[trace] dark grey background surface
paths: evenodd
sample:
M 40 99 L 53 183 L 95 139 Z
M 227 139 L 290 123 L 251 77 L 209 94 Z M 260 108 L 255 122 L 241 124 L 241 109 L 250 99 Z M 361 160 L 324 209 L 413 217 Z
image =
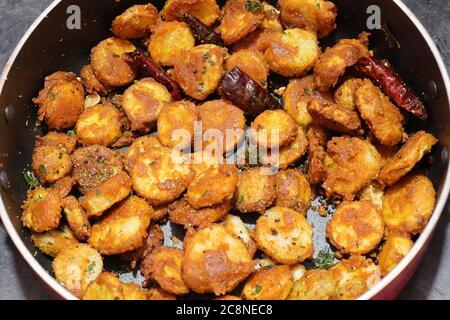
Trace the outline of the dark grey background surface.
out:
M 400 299 L 450 299 L 450 206 L 448 205 L 423 262 L 413 278 L 401 295 Z M 4 227 L 0 224 L 0 299 L 50 299 L 49 294 L 36 277 L 16 250 L 5 231 Z M 2 70 L 9 56 L 19 40 L 32 22 L 52 0 L 0 0 L 0 70 Z M 403 0 L 420 19 L 430 33 L 441 52 L 448 69 L 450 69 L 450 8 L 448 0 Z

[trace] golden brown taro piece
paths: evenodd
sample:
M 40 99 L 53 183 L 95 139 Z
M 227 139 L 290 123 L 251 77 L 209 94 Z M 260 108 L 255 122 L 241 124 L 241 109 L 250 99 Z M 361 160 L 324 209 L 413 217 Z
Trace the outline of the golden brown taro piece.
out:
M 333 2 L 320 0 L 279 0 L 280 10 L 280 15 L 283 25 L 290 28 L 296 27 L 297 28 L 303 28 L 317 33 L 320 38 L 326 37 L 328 35 L 336 29 L 336 25 L 335 21 L 337 14 L 337 7 Z
M 64 226 L 59 229 L 57 229 L 42 233 L 33 233 L 31 237 L 36 247 L 43 253 L 52 257 L 56 257 L 61 251 L 67 247 L 79 243 L 68 226 Z
M 187 191 L 186 198 L 192 207 L 198 209 L 215 205 L 231 200 L 238 184 L 238 171 L 234 164 L 223 164 L 221 165 L 212 166 L 204 172 L 196 175 L 189 185 Z
M 190 146 L 194 139 L 194 126 L 197 119 L 197 115 L 196 106 L 192 103 L 188 101 L 178 101 L 163 107 L 158 117 L 157 124 L 158 140 L 165 146 L 179 150 L 185 149 L 185 148 Z
M 335 86 L 339 79 L 344 73 L 347 68 L 354 65 L 361 57 L 369 56 L 368 45 L 368 40 L 369 34 L 364 32 L 358 36 L 358 39 L 342 39 L 333 47 L 329 48 L 321 55 L 314 68 L 315 83 L 319 91 L 326 91 Z
M 137 130 L 147 132 L 151 130 L 155 125 L 160 112 L 164 105 L 172 101 L 172 97 L 166 87 L 151 78 L 145 78 L 136 82 L 125 91 L 122 100 L 122 104 L 126 114 L 131 123 L 132 130 Z
M 182 271 L 183 279 L 186 285 L 195 292 L 200 293 L 213 293 L 219 296 L 231 291 L 252 272 L 255 264 L 243 242 L 228 232 L 225 227 L 217 224 L 211 224 L 206 227 L 197 230 L 189 229 L 184 240 L 184 248 L 185 254 L 182 267 Z
M 297 126 L 297 135 L 295 139 L 289 144 L 279 149 L 278 157 L 274 157 L 272 160 L 272 155 L 270 151 L 267 154 L 267 160 L 264 153 L 261 155 L 265 164 L 270 164 L 275 167 L 285 169 L 293 164 L 298 160 L 305 154 L 308 147 L 308 141 L 305 133 L 303 128 Z
M 118 173 L 123 170 L 123 155 L 121 152 L 115 151 L 99 145 L 94 145 L 87 147 L 78 149 L 72 154 L 73 171 L 72 175 L 76 180 L 80 192 L 84 194 L 95 188 L 98 185 L 106 181 Z
M 98 250 L 102 255 L 114 255 L 134 250 L 142 246 L 147 235 L 147 229 L 150 223 L 152 209 L 146 201 L 136 196 L 131 196 L 113 208 L 105 218 L 96 223 L 92 226 L 91 235 L 88 240 L 89 244 Z
M 156 27 L 150 39 L 148 49 L 153 60 L 162 66 L 174 66 L 181 54 L 195 46 L 195 40 L 188 25 L 184 22 L 172 21 L 170 22 L 159 22 Z
M 163 148 L 150 150 L 140 156 L 136 161 L 131 171 L 131 175 L 133 183 L 133 188 L 135 192 L 147 200 L 153 205 L 161 205 L 170 203 L 179 197 L 187 188 L 194 175 L 190 165 L 184 163 L 185 159 L 183 155 L 169 149 Z
M 33 190 L 28 190 L 28 197 L 26 201 L 22 206 L 23 211 L 21 219 L 24 226 L 35 232 L 44 232 L 56 229 L 59 225 L 61 217 L 61 199 L 58 192 L 53 189 L 47 189 L 40 187 L 38 187 Z
M 334 93 L 334 101 L 338 104 L 351 110 L 356 110 L 356 104 L 355 95 L 357 91 L 363 83 L 362 79 L 350 78 L 343 83 Z
M 333 299 L 338 300 L 349 300 L 356 299 L 375 285 L 380 279 L 380 271 L 377 265 L 374 264 L 371 260 L 361 256 L 351 256 L 349 259 L 343 260 L 329 270 L 336 282 L 336 290 Z
M 236 209 L 243 213 L 254 212 L 264 213 L 264 211 L 272 205 L 276 198 L 276 177 L 273 175 L 265 175 L 260 168 L 253 168 L 239 173 L 239 180 L 234 198 L 234 205 Z
M 257 144 L 266 148 L 281 147 L 288 145 L 293 140 L 294 140 L 298 132 L 294 121 L 284 110 L 279 109 L 277 110 L 267 110 L 256 117 L 251 126 L 252 128 L 252 137 Z
M 99 252 L 86 244 L 75 244 L 62 250 L 53 261 L 52 265 L 56 280 L 68 290 L 79 298 L 82 298 L 89 284 L 99 276 L 103 268 L 103 261 Z
M 243 289 L 242 294 L 243 298 L 247 300 L 285 300 L 288 296 L 294 284 L 292 273 L 289 266 L 282 265 L 266 269 L 261 269 L 254 273 L 246 283 Z
M 152 252 L 154 250 L 159 247 L 163 245 L 164 238 L 164 234 L 162 228 L 158 224 L 154 224 L 147 227 L 148 237 L 144 240 L 144 244 L 140 247 L 134 250 L 126 252 L 121 255 L 121 258 L 126 261 L 130 262 L 132 269 L 136 268 L 137 263 L 139 262 Z
M 329 101 L 325 101 L 313 100 L 308 104 L 307 109 L 308 112 L 316 124 L 317 124 L 329 129 L 345 133 L 349 133 L 357 134 L 361 133 L 361 122 L 357 113 L 347 108 Z
M 157 8 L 150 3 L 143 5 L 135 5 L 129 8 L 124 12 L 113 20 L 111 30 L 116 37 L 127 39 L 131 39 L 142 38 L 149 35 L 154 27 L 157 21 L 158 17 L 158 12 Z
M 282 207 L 273 207 L 265 212 L 256 222 L 255 237 L 256 244 L 259 249 L 279 263 L 291 265 L 301 262 L 313 256 L 314 250 L 312 239 L 313 232 L 311 227 L 308 223 L 303 215 L 291 209 Z
M 146 280 L 151 279 L 158 283 L 162 289 L 169 293 L 177 295 L 182 295 L 186 294 L 190 291 L 186 286 L 182 278 L 182 272 L 181 268 L 184 254 L 183 250 L 174 248 L 164 247 L 160 247 L 152 252 L 151 254 L 146 257 L 141 266 L 141 271 Z
M 312 190 L 309 182 L 305 175 L 296 169 L 281 170 L 277 175 L 276 191 L 277 195 L 276 205 L 278 206 L 290 208 L 302 214 L 306 215 L 307 210 L 310 209 L 312 197 Z
M 325 148 L 327 144 L 328 139 L 326 130 L 320 127 L 316 126 L 311 126 L 307 133 L 307 137 L 309 145 L 308 148 L 309 161 L 308 170 L 308 175 L 310 183 L 317 184 L 323 182 L 326 178 L 326 168 L 325 163 L 326 153 Z
M 384 232 L 384 223 L 381 214 L 381 210 L 370 201 L 357 201 L 351 202 L 344 201 L 340 205 L 328 223 L 326 231 L 327 236 L 333 245 L 344 254 L 367 254 L 376 248 L 383 238 Z
M 72 170 L 72 165 L 69 154 L 65 152 L 63 148 L 55 146 L 40 146 L 35 148 L 33 153 L 32 160 L 32 169 L 38 178 L 41 183 L 53 183 L 62 178 L 70 174 L 71 168 Z
M 176 296 L 175 296 L 171 294 L 167 293 L 160 289 L 151 289 L 147 291 L 147 300 L 176 300 Z
M 198 100 L 205 100 L 209 95 L 215 91 L 223 73 L 224 58 L 227 53 L 227 49 L 225 48 L 210 44 L 203 44 L 195 47 L 181 54 L 174 67 L 173 74 L 174 78 L 179 84 L 185 93 L 191 97 Z
M 398 182 L 385 190 L 383 201 L 383 210 L 382 212 L 384 221 L 389 232 L 398 232 L 415 235 L 422 232 L 433 212 L 435 204 L 435 191 L 432 182 L 426 176 L 418 175 L 410 175 L 404 177 Z
M 85 146 L 92 145 L 100 145 L 107 146 L 111 145 L 119 139 L 122 133 L 121 128 L 121 114 L 115 107 L 108 105 L 104 105 L 98 104 L 98 105 L 90 107 L 81 114 L 76 124 L 76 128 L 77 136 L 81 144 Z
M 149 150 L 156 148 L 161 148 L 162 146 L 159 140 L 156 136 L 142 136 L 134 141 L 130 147 L 129 147 L 125 153 L 125 169 L 130 172 L 139 156 Z
M 97 217 L 103 214 L 103 212 L 127 197 L 131 191 L 132 182 L 128 174 L 122 171 L 96 187 L 87 193 L 85 195 L 81 201 L 81 205 L 86 211 L 88 217 Z
M 115 274 L 107 272 L 102 272 L 93 282 L 89 284 L 83 297 L 83 300 L 147 300 L 147 291 L 142 289 L 137 285 L 133 283 L 122 283 L 118 277 Z
M 256 50 L 262 53 L 266 51 L 270 44 L 274 35 L 282 29 L 257 29 L 246 36 L 237 42 L 233 44 L 232 49 L 233 52 L 236 52 L 240 50 Z
M 371 202 L 380 209 L 382 209 L 383 203 L 384 188 L 381 184 L 376 181 L 372 181 L 372 182 L 360 191 L 358 195 L 359 200 L 366 200 Z
M 169 220 L 173 223 L 183 225 L 187 229 L 191 227 L 195 227 L 202 226 L 215 222 L 222 219 L 227 214 L 230 209 L 230 201 L 226 201 L 220 204 L 212 206 L 199 209 L 193 208 L 185 198 L 178 200 L 169 205 Z
M 91 65 L 86 65 L 81 69 L 80 74 L 81 81 L 84 86 L 86 90 L 89 94 L 93 94 L 98 93 L 98 94 L 103 96 L 108 94 L 112 89 L 111 87 L 103 84 L 97 79 L 94 73 Z
M 168 0 L 160 14 L 165 21 L 182 20 L 185 13 L 188 13 L 200 20 L 203 23 L 209 26 L 213 24 L 220 16 L 220 9 L 215 0 Z
M 374 135 L 382 145 L 393 146 L 401 142 L 404 133 L 402 125 L 404 118 L 398 108 L 390 102 L 388 97 L 383 94 L 379 88 L 374 85 L 371 81 L 366 79 L 357 91 L 355 97 L 356 101 L 356 105 L 362 117 L 365 121 Z
M 381 276 L 385 276 L 396 267 L 399 262 L 406 256 L 413 246 L 414 242 L 408 237 L 400 235 L 389 235 L 378 257 L 378 265 L 381 272 Z
M 327 155 L 325 161 L 327 172 L 327 176 L 323 186 L 326 192 L 327 196 L 339 195 L 348 200 L 353 200 L 355 194 L 367 185 L 377 176 L 381 166 L 381 158 L 374 146 L 367 141 L 354 137 L 343 136 L 334 138 L 328 142 Z
M 287 300 L 329 300 L 333 298 L 335 294 L 336 282 L 329 270 L 321 269 L 314 269 L 312 270 L 307 270 L 301 278 L 294 283 L 292 290 Z
M 320 55 L 321 51 L 315 33 L 300 29 L 295 28 L 277 32 L 272 35 L 272 40 L 269 44 L 268 48 L 265 53 L 265 56 L 270 69 L 274 72 L 282 75 L 286 77 L 298 77 L 304 75 L 313 67 Z
M 267 86 L 267 80 L 269 69 L 264 56 L 261 52 L 253 49 L 244 49 L 235 52 L 227 59 L 225 64 L 226 70 L 230 70 L 237 67 L 248 75 L 262 86 L 265 87 Z
M 407 140 L 407 141 L 400 149 L 382 168 L 379 175 L 378 180 L 388 186 L 397 182 L 402 177 L 412 170 L 417 163 L 421 160 L 426 153 L 430 152 L 432 148 L 438 141 L 434 136 L 423 131 L 418 131 Z
M 253 231 L 249 230 L 242 220 L 242 219 L 237 216 L 233 215 L 227 215 L 226 219 L 224 220 L 223 224 L 227 230 L 229 232 L 234 235 L 239 239 L 244 242 L 251 256 L 253 257 L 257 249 L 255 243 L 252 238 Z
M 123 54 L 135 51 L 136 48 L 130 41 L 114 37 L 112 37 L 102 41 L 95 47 L 91 50 L 91 65 L 97 79 L 104 85 L 117 87 L 126 85 L 132 82 L 136 78 L 137 71 L 121 58 Z
M 261 29 L 278 30 L 282 30 L 283 28 L 281 24 L 279 14 L 280 16 L 280 11 L 275 7 L 264 1 L 262 2 L 263 12 L 264 16 L 258 28 Z
M 223 41 L 227 45 L 234 43 L 256 29 L 260 24 L 264 16 L 262 6 L 259 0 L 228 0 L 225 5 L 223 11 L 223 16 L 221 24 L 219 28 Z
M 44 87 L 39 93 L 38 97 L 33 99 L 33 102 L 39 106 L 38 119 L 45 122 L 49 128 L 58 130 L 73 127 L 83 109 L 84 103 L 84 90 L 82 85 L 74 73 L 58 71 L 46 77 Z
M 73 232 L 76 238 L 80 241 L 84 241 L 90 236 L 91 228 L 87 215 L 83 208 L 80 205 L 77 199 L 73 196 L 68 196 L 62 200 L 62 207 L 66 217 L 67 222 L 70 228 Z
M 205 141 L 204 146 L 211 144 L 214 146 L 216 145 L 223 146 L 224 153 L 234 150 L 235 147 L 241 143 L 245 135 L 245 117 L 242 110 L 235 106 L 222 100 L 212 100 L 204 103 L 198 107 L 198 118 L 202 125 L 202 133 Z M 223 137 L 224 141 L 217 141 L 214 132 L 218 129 Z
M 291 79 L 283 95 L 283 108 L 294 120 L 299 126 L 307 127 L 313 121 L 307 110 L 308 103 L 318 98 L 321 99 L 330 100 L 331 98 L 329 93 L 322 94 L 316 91 L 314 87 L 314 80 L 312 75 L 309 75 L 302 78 L 296 79 Z
M 124 283 L 123 282 L 122 287 L 124 298 L 124 300 L 132 300 L 136 301 L 137 300 L 148 300 L 148 291 L 143 289 L 138 285 L 134 283 Z
M 77 138 L 64 133 L 60 133 L 55 131 L 50 131 L 44 136 L 36 136 L 36 147 L 49 146 L 57 147 L 62 148 L 64 152 L 68 153 L 72 153 L 76 148 Z

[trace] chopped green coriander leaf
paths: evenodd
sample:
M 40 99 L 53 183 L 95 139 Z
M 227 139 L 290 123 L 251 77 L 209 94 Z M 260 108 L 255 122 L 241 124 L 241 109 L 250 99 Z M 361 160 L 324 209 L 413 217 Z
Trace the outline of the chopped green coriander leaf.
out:
M 67 132 L 67 136 L 68 135 L 72 137 L 76 135 L 76 132 L 74 130 L 70 130 Z
M 328 249 L 323 249 L 321 250 L 320 250 L 317 256 L 314 260 L 314 264 L 315 268 L 320 269 L 328 269 L 334 265 L 334 261 L 335 257 L 333 253 Z
M 46 170 L 45 166 L 44 165 L 40 165 L 39 168 L 39 173 L 43 175 L 45 175 L 47 173 Z
M 33 172 L 27 171 L 23 173 L 24 178 L 26 182 L 30 188 L 34 188 L 38 186 L 39 185 L 39 181 L 38 180 L 35 176 Z
M 260 9 L 261 5 L 259 2 L 255 1 L 248 0 L 247 2 L 246 0 L 245 7 L 248 12 L 256 13 L 254 12 L 256 12 Z
M 262 288 L 262 286 L 258 285 L 254 286 L 254 288 L 255 294 L 259 294 L 261 292 Z

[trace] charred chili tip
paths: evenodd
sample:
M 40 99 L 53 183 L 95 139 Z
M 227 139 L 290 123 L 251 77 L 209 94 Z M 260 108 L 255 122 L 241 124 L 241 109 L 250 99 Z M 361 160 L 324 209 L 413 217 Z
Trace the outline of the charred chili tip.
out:
M 218 88 L 218 93 L 225 99 L 240 107 L 245 112 L 251 115 L 256 116 L 264 111 L 268 109 L 276 109 L 281 108 L 281 103 L 271 94 L 248 75 L 237 67 L 235 67 L 223 77 Z
M 363 57 L 356 63 L 356 69 L 372 80 L 382 89 L 384 93 L 388 95 L 396 105 L 406 110 L 422 120 L 426 120 L 428 117 L 427 111 L 422 101 L 414 94 L 412 90 L 401 78 L 398 74 L 389 64 L 386 60 L 379 61 L 371 57 Z
M 201 22 L 200 20 L 188 13 L 185 13 L 184 16 L 185 21 L 190 28 L 197 42 L 201 44 L 214 44 L 220 46 L 224 45 L 220 35 L 211 28 Z
M 139 50 L 135 50 L 134 52 L 128 53 L 123 54 L 123 60 L 130 64 L 135 68 L 148 75 L 154 78 L 158 82 L 166 86 L 171 93 L 172 96 L 175 101 L 181 100 L 181 90 L 178 84 L 158 65 L 154 62 L 143 52 Z

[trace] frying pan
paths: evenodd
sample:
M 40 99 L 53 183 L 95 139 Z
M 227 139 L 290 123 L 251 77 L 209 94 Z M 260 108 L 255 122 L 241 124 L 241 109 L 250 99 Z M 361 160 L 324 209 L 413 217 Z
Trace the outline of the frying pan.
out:
M 110 36 L 109 29 L 112 19 L 130 6 L 149 1 L 123 0 L 79 0 L 75 3 L 81 10 L 81 29 L 68 29 L 66 23 L 69 16 L 68 9 L 74 2 L 70 0 L 57 0 L 52 3 L 33 24 L 19 42 L 7 64 L 0 80 L 0 216 L 13 242 L 29 265 L 56 298 L 75 299 L 73 295 L 63 288 L 51 275 L 51 260 L 36 250 L 31 241 L 29 232 L 23 229 L 20 219 L 21 211 L 20 207 L 25 198 L 27 186 L 21 175 L 31 161 L 35 137 L 36 108 L 31 102 L 43 85 L 44 77 L 58 70 L 72 71 L 78 73 L 81 67 L 88 62 L 90 49 L 101 40 Z M 338 29 L 321 43 L 330 46 L 342 37 L 354 37 L 363 30 L 372 31 L 371 47 L 377 57 L 387 58 L 405 80 L 424 101 L 431 118 L 425 123 L 413 121 L 412 126 L 423 128 L 437 136 L 440 142 L 433 152 L 433 165 L 430 169 L 430 176 L 437 191 L 436 208 L 426 228 L 416 240 L 413 248 L 398 266 L 360 299 L 394 299 L 414 273 L 425 252 L 445 205 L 450 189 L 449 159 L 448 152 L 450 145 L 450 82 L 442 58 L 428 33 L 409 9 L 399 0 L 333 0 L 339 8 Z M 323 232 L 326 220 L 319 218 L 317 214 L 309 213 L 307 218 L 316 226 L 314 239 L 317 250 L 327 246 Z M 371 5 L 378 5 L 381 9 L 383 30 L 367 30 L 367 8 Z M 137 273 L 125 272 L 119 262 L 107 262 L 108 268 L 121 271 L 123 277 L 139 282 Z M 167 236 L 166 243 L 170 244 L 170 236 L 181 231 L 168 223 L 164 228 Z M 163 0 L 152 1 L 160 10 L 164 4 Z M 219 5 L 223 5 L 224 1 L 218 0 Z

